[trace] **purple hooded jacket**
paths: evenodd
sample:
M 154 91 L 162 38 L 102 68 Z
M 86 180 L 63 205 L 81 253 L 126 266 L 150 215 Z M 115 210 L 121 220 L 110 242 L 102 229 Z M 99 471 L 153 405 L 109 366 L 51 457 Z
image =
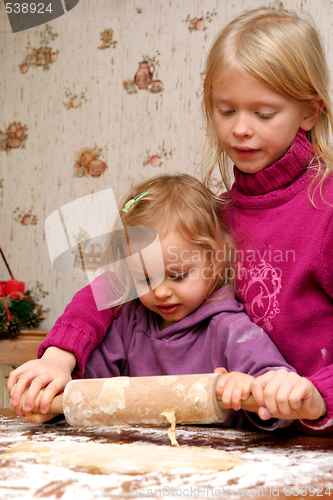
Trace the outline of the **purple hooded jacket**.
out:
M 87 363 L 84 378 L 104 378 L 124 375 L 133 377 L 140 376 L 210 373 L 217 367 L 225 367 L 228 372 L 237 371 L 258 376 L 272 369 L 284 368 L 290 371 L 295 371 L 284 359 L 279 351 L 264 330 L 253 323 L 244 311 L 244 306 L 236 300 L 228 286 L 217 291 L 194 312 L 178 322 L 160 331 L 158 324 L 158 315 L 148 309 L 137 300 L 131 302 L 124 306 L 118 318 L 113 321 L 103 341 L 93 352 Z M 227 420 L 223 422 L 223 426 L 244 427 L 244 412 L 231 411 Z M 272 429 L 285 424 L 285 422 L 276 423 L 259 421 L 255 414 L 248 415 L 252 422 L 264 429 Z

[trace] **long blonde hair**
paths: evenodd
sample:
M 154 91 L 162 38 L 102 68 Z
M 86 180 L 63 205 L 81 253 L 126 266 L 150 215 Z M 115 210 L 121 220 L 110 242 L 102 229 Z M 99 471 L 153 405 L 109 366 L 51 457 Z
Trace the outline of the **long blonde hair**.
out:
M 329 72 L 326 58 L 321 39 L 310 17 L 300 17 L 295 13 L 283 8 L 282 2 L 278 2 L 277 7 L 265 6 L 242 13 L 227 25 L 216 37 L 209 51 L 206 62 L 206 74 L 203 93 L 203 107 L 207 124 L 207 138 L 203 163 L 203 177 L 207 184 L 214 168 L 218 165 L 226 189 L 230 190 L 230 169 L 227 168 L 228 160 L 226 155 L 218 141 L 214 127 L 212 115 L 212 89 L 214 84 L 222 79 L 224 70 L 235 68 L 243 70 L 271 89 L 288 97 L 307 103 L 319 97 L 324 103 L 324 107 L 313 128 L 307 134 L 316 154 L 311 163 L 318 162 L 318 175 L 322 176 L 319 184 L 321 191 L 323 181 L 329 173 L 333 172 L 333 155 L 330 143 L 333 126 L 332 106 L 329 95 Z
M 229 233 L 223 214 L 224 209 L 221 200 L 196 178 L 187 174 L 164 174 L 139 182 L 129 191 L 120 204 L 120 216 L 124 229 L 135 226 L 155 228 L 161 240 L 171 231 L 179 232 L 184 240 L 201 247 L 209 257 L 209 282 L 206 299 L 216 290 L 228 284 L 234 284 L 234 259 L 235 251 L 233 241 Z M 110 263 L 126 257 L 122 250 L 124 237 L 117 238 L 117 236 L 111 238 L 107 257 Z M 117 302 L 119 304 L 126 302 L 130 293 L 128 285 L 128 276 L 118 276 L 119 288 L 123 292 Z M 121 210 L 128 201 L 138 197 L 143 193 L 147 193 L 139 199 L 126 211 Z M 223 259 L 218 257 L 223 254 Z

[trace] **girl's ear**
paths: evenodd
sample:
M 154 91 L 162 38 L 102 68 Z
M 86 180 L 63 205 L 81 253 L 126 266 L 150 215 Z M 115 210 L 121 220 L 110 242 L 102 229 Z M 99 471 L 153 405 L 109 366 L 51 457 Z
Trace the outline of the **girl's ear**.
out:
M 312 129 L 321 113 L 325 105 L 324 101 L 320 98 L 316 98 L 311 101 L 305 105 L 305 111 L 303 119 L 300 128 L 305 131 L 309 131 Z

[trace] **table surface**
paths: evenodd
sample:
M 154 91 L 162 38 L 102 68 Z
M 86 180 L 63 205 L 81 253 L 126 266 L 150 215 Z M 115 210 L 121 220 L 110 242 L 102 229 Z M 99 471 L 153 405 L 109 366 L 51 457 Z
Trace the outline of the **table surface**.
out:
M 126 429 L 80 429 L 71 427 L 65 422 L 40 425 L 27 424 L 17 417 L 12 417 L 7 410 L 0 410 L 0 499 L 23 500 L 40 498 L 68 500 L 88 500 L 146 498 L 206 498 L 211 499 L 270 498 L 297 498 L 312 499 L 333 498 L 333 438 L 290 435 L 285 432 L 272 433 L 232 430 L 211 426 L 177 426 L 177 439 L 180 445 L 210 446 L 232 454 L 238 454 L 245 464 L 228 471 L 173 471 L 143 474 L 103 474 L 96 470 L 82 469 L 41 464 L 31 459 L 23 461 L 9 461 L 4 458 L 4 452 L 20 442 L 46 443 L 57 440 L 69 442 L 124 443 L 138 442 L 153 445 L 158 453 L 158 445 L 169 445 L 166 428 L 137 426 Z

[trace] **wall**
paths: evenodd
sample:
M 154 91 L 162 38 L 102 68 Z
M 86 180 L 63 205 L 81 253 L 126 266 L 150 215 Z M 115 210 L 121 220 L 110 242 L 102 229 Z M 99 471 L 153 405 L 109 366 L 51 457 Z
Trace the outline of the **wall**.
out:
M 238 13 L 247 8 L 259 6 L 264 2 L 257 0 L 82 0 L 72 11 L 49 24 L 12 34 L 2 1 L 0 7 L 0 206 L 1 213 L 0 243 L 16 279 L 25 281 L 28 288 L 40 293 L 43 306 L 49 313 L 41 328 L 50 329 L 76 291 L 86 284 L 85 276 L 58 273 L 52 269 L 45 240 L 44 226 L 46 217 L 56 209 L 76 198 L 111 187 L 118 198 L 126 192 L 132 180 L 167 172 L 194 172 L 200 161 L 205 139 L 204 122 L 201 115 L 201 93 L 205 56 L 214 37 L 221 28 Z M 320 29 L 332 68 L 333 11 L 331 0 L 286 0 L 285 7 L 309 11 Z M 149 62 L 153 82 L 145 89 L 146 72 L 141 71 L 136 85 L 133 81 L 142 60 Z M 6 268 L 0 259 L 0 280 L 10 279 Z

